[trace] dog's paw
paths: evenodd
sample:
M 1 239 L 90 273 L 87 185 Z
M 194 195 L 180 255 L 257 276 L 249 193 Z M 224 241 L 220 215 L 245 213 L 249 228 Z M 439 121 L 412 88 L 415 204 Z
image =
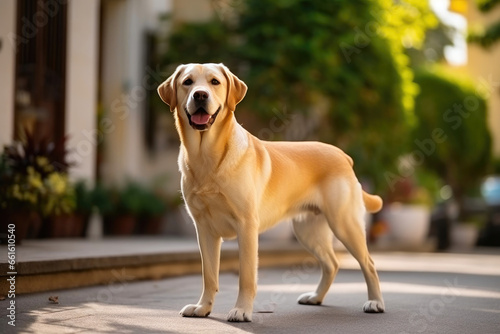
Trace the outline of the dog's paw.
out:
M 231 322 L 251 322 L 252 320 L 252 311 L 245 311 L 244 309 L 240 308 L 233 308 L 229 313 L 227 317 L 227 320 Z
M 320 300 L 315 292 L 308 292 L 310 293 L 305 293 L 299 296 L 298 300 L 297 300 L 299 304 L 310 305 L 321 305 L 322 301 L 323 300 Z
M 374 300 L 370 300 L 366 302 L 363 307 L 363 311 L 366 313 L 383 313 L 385 310 L 384 302 L 382 301 Z
M 203 305 L 195 304 L 189 304 L 184 307 L 180 312 L 180 314 L 184 317 L 206 317 L 210 314 L 211 310 L 210 308 Z

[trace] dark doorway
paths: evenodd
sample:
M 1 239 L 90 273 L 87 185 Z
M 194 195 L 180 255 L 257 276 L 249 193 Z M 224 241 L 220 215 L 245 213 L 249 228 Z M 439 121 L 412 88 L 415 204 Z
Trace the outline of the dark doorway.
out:
M 15 139 L 22 139 L 25 130 L 29 131 L 34 134 L 35 138 L 56 142 L 63 140 L 65 129 L 65 91 L 67 20 L 67 5 L 54 0 L 24 0 L 17 3 L 17 35 L 19 39 L 17 43 L 16 64 L 14 132 Z

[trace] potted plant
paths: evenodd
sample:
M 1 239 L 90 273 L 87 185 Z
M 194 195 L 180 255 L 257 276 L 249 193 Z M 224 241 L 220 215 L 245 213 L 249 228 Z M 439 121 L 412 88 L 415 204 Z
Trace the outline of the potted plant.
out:
M 115 211 L 115 204 L 114 197 L 115 195 L 110 188 L 105 186 L 102 182 L 97 182 L 92 190 L 90 194 L 92 203 L 92 212 L 97 213 L 100 219 L 95 220 L 99 223 L 98 226 L 90 226 L 89 229 L 94 228 L 96 233 L 100 236 L 104 234 L 109 234 L 109 224 L 108 222 Z
M 9 155 L 10 147 L 6 147 L 3 154 L 0 157 L 0 218 L 0 237 L 2 245 L 7 242 L 7 232 L 12 223 L 15 227 L 16 244 L 21 244 L 22 240 L 31 234 L 31 236 L 35 235 L 40 227 L 41 223 L 41 219 L 38 213 L 37 209 L 42 181 L 39 175 L 35 173 L 33 168 L 29 168 L 23 173 L 16 172 L 12 167 L 12 161 L 9 160 Z
M 138 232 L 141 234 L 159 234 L 161 229 L 161 224 L 164 217 L 167 207 L 165 200 L 159 194 L 144 188 L 141 201 L 142 205 L 140 215 Z
M 138 184 L 130 181 L 121 189 L 114 189 L 110 190 L 110 195 L 112 202 L 113 210 L 108 215 L 104 215 L 104 233 L 110 235 L 130 235 L 134 233 L 136 227 L 137 219 L 140 213 L 143 192 L 141 186 Z
M 93 201 L 92 192 L 88 187 L 85 181 L 78 181 L 74 186 L 75 201 L 76 207 L 73 216 L 74 222 L 72 235 L 78 237 L 85 237 L 85 233 L 87 229 L 90 216 L 92 212 L 93 205 Z
M 422 246 L 425 242 L 429 233 L 431 210 L 433 201 L 428 187 L 425 186 L 419 174 L 412 177 L 403 178 L 393 185 L 393 189 L 388 194 L 386 200 L 387 203 L 380 214 L 378 222 L 382 223 L 384 227 L 384 235 L 380 241 L 397 246 L 411 247 Z M 437 182 L 435 180 L 430 182 Z
M 70 237 L 74 236 L 75 222 L 73 213 L 76 205 L 75 200 L 74 188 L 69 181 L 66 173 L 53 172 L 48 175 L 44 181 L 44 190 L 40 199 L 40 207 L 44 222 L 41 235 L 42 237 L 53 238 Z
M 55 236 L 64 236 L 68 228 L 67 223 L 58 223 L 63 217 L 72 212 L 74 206 L 73 189 L 69 183 L 67 173 L 70 165 L 66 160 L 65 138 L 57 142 L 52 142 L 45 138 L 35 137 L 34 133 L 25 129 L 22 140 L 5 147 L 4 156 L 8 169 L 10 183 L 7 187 L 5 192 L 7 199 L 5 206 L 12 220 L 20 219 L 31 223 L 31 236 L 37 236 L 39 229 L 41 235 L 46 237 Z
M 114 212 L 115 208 L 113 200 L 113 195 L 111 190 L 105 186 L 99 181 L 92 190 L 90 195 L 93 207 L 95 207 L 102 217 L 106 217 L 110 216 Z
M 102 232 L 107 235 L 111 234 L 110 233 L 109 228 L 111 218 L 114 214 L 116 209 L 116 192 L 107 187 L 102 183 L 98 182 L 95 186 L 91 193 L 92 200 L 93 206 L 98 212 L 102 218 L 103 230 Z

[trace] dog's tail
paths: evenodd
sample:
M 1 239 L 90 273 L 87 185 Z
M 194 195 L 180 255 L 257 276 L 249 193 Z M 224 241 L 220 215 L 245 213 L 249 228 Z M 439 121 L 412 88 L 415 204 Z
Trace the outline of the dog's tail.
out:
M 371 213 L 375 213 L 381 210 L 382 206 L 383 206 L 383 202 L 380 196 L 368 194 L 367 192 L 363 191 L 362 192 L 363 200 L 367 211 Z

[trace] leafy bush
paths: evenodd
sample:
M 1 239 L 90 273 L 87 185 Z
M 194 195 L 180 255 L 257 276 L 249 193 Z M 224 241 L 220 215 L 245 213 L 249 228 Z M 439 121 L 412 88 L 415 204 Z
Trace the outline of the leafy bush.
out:
M 93 197 L 92 199 L 93 193 L 88 187 L 87 183 L 84 181 L 78 181 L 74 186 L 75 196 L 75 200 L 76 204 L 75 211 L 79 213 L 85 214 L 89 214 L 92 212 L 93 204 Z
M 153 217 L 158 216 L 162 214 L 167 210 L 167 206 L 165 202 L 162 197 L 155 193 L 151 191 L 146 190 L 143 195 L 142 203 L 143 202 L 141 213 L 142 215 L 148 217 Z
M 94 188 L 91 192 L 92 204 L 100 213 L 101 215 L 106 216 L 111 214 L 115 212 L 115 207 L 113 199 L 113 195 L 110 189 L 105 186 L 101 183 L 97 183 Z
M 416 97 L 415 110 L 419 122 L 413 134 L 415 147 L 423 155 L 423 165 L 439 174 L 441 178 L 452 187 L 454 196 L 458 202 L 461 202 L 465 194 L 477 185 L 480 180 L 489 170 L 491 155 L 491 137 L 487 123 L 487 108 L 486 99 L 481 95 L 470 79 L 456 75 L 438 67 L 418 71 L 415 78 L 420 87 L 420 94 Z
M 128 182 L 123 189 L 117 191 L 116 196 L 116 210 L 118 214 L 132 214 L 138 216 L 141 212 L 143 206 L 144 190 L 138 183 Z
M 92 191 L 91 199 L 92 205 L 96 207 L 103 216 L 109 216 L 127 214 L 131 214 L 135 216 L 155 216 L 160 215 L 167 210 L 167 206 L 165 200 L 159 195 L 152 190 L 136 182 L 129 181 L 122 187 L 107 187 L 102 184 L 98 183 Z

